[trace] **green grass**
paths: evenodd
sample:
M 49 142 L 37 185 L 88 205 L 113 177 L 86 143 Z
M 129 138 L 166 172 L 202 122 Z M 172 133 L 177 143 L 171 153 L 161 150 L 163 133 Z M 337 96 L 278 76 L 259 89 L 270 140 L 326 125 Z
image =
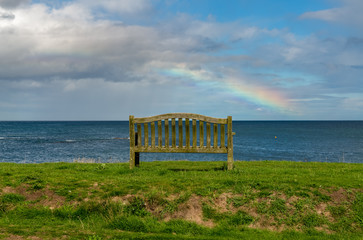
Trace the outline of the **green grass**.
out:
M 225 162 L 191 162 L 185 161 L 157 162 L 141 163 L 141 167 L 130 170 L 127 163 L 60 163 L 24 164 L 0 163 L 0 239 L 15 237 L 31 238 L 35 236 L 45 239 L 53 238 L 76 239 L 316 239 L 362 239 L 363 217 L 363 164 L 329 163 L 277 162 L 273 161 L 236 162 L 233 171 L 225 171 Z

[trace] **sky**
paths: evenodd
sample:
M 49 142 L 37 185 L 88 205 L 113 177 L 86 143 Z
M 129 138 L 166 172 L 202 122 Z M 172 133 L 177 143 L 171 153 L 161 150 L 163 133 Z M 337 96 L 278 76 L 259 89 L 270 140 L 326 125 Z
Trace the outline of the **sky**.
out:
M 230 115 L 236 120 L 363 120 L 363 0 L 227 0 L 31 0 L 0 0 L 0 120 L 127 120 L 129 115 L 142 117 L 174 112 L 188 112 L 223 118 Z

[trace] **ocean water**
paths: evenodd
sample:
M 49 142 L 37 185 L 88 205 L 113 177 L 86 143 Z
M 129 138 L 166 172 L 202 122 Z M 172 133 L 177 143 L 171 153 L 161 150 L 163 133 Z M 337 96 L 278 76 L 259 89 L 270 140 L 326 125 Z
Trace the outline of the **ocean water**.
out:
M 101 162 L 127 162 L 129 158 L 129 132 L 128 121 L 59 121 L 12 122 L 4 121 L 0 123 L 0 162 L 31 163 L 54 162 L 72 162 L 77 159 L 82 158 L 94 159 Z M 233 131 L 237 133 L 234 137 L 234 159 L 247 161 L 256 160 L 277 160 L 300 161 L 363 163 L 363 121 L 233 121 Z M 189 160 L 194 161 L 227 160 L 226 154 L 179 154 L 140 153 L 140 161 L 165 160 Z

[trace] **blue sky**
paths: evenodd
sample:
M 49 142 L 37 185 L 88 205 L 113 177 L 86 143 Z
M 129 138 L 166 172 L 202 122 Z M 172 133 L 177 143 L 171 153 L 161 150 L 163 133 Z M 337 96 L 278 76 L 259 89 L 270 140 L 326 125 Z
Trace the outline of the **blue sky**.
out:
M 363 120 L 363 111 L 363 0 L 273 0 L 238 0 L 200 0 L 196 1 L 166 0 L 69 0 L 65 1 L 41 0 L 0 0 L 0 120 L 127 120 L 129 115 L 147 116 L 171 112 L 190 112 L 219 117 L 230 115 L 237 120 Z

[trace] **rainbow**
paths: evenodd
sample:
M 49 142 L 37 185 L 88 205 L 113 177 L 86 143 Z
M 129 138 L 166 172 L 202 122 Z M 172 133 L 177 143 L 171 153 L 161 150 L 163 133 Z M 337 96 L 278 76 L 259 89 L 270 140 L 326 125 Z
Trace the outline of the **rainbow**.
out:
M 186 81 L 192 81 L 193 84 L 199 87 L 207 87 L 213 89 L 217 89 L 225 92 L 235 99 L 236 99 L 242 102 L 249 102 L 255 104 L 258 109 L 267 108 L 287 113 L 293 111 L 286 98 L 283 97 L 281 93 L 278 92 L 259 85 L 246 83 L 243 79 L 234 77 L 217 77 L 211 72 L 204 70 L 190 70 L 184 67 L 176 67 L 178 68 L 162 69 L 158 69 L 158 72 L 164 75 L 181 78 Z

